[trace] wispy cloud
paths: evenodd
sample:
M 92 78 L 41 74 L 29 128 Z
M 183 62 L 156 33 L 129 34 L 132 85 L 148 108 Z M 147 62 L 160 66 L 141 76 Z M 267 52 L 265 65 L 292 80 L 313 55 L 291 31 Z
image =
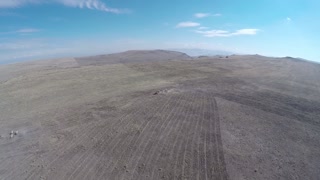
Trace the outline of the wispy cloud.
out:
M 258 34 L 256 33 L 260 30 L 258 29 L 241 29 L 239 30 L 238 30 L 234 33 L 232 34 L 237 35 L 253 35 Z
M 56 3 L 64 5 L 70 7 L 81 8 L 85 8 L 89 9 L 102 11 L 119 14 L 120 13 L 126 13 L 130 11 L 128 10 L 120 9 L 116 8 L 112 8 L 108 7 L 105 3 L 100 0 L 50 0 L 49 3 Z M 48 3 L 48 1 L 44 0 L 1 0 L 0 3 L 0 8 L 14 8 L 24 6 L 30 4 L 37 4 Z
M 191 27 L 195 27 L 200 26 L 200 23 L 188 21 L 186 22 L 181 22 L 176 25 L 176 28 L 182 28 Z
M 222 14 L 218 13 L 214 14 L 208 13 L 196 13 L 195 12 L 194 17 L 199 18 L 203 18 L 211 16 L 216 16 L 214 17 L 222 16 Z
M 23 28 L 25 29 L 20 29 L 12 31 L 4 32 L 0 32 L 0 35 L 9 34 L 26 34 L 35 33 L 41 31 L 40 29 L 32 28 Z
M 210 16 L 210 13 L 197 13 L 193 15 L 195 16 L 193 17 L 200 18 L 204 18 Z
M 128 10 L 123 10 L 115 8 L 111 8 L 106 5 L 106 4 L 99 0 L 56 0 L 56 1 L 61 3 L 67 6 L 72 7 L 85 8 L 97 10 L 114 13 L 120 14 L 118 13 L 125 13 L 130 11 Z
M 209 29 L 211 28 L 207 27 L 202 26 L 197 29 L 199 30 L 204 30 Z
M 13 32 L 20 33 L 30 33 L 39 32 L 40 30 L 41 29 L 27 28 L 25 29 L 20 29 L 16 31 Z
M 0 8 L 13 8 L 23 6 L 27 4 L 33 4 L 42 2 L 46 2 L 42 0 L 1 0 L 0 3 Z
M 260 30 L 258 29 L 239 29 L 239 30 L 232 32 L 224 30 L 213 30 L 205 31 L 197 30 L 194 32 L 204 35 L 206 37 L 227 37 L 243 35 L 255 35 Z

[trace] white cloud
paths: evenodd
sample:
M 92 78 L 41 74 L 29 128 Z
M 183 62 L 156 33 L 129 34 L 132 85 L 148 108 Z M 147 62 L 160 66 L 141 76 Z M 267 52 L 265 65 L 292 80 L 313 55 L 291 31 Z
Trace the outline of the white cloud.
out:
M 175 26 L 178 28 L 182 28 L 191 27 L 195 27 L 200 26 L 200 24 L 196 22 L 193 22 L 190 21 L 186 22 L 181 22 Z
M 48 0 L 50 1 L 42 0 L 0 0 L 0 8 L 14 8 L 23 6 L 28 4 L 32 4 L 51 3 L 55 3 L 62 4 L 69 7 L 85 8 L 90 9 L 103 11 L 108 12 L 120 14 L 118 13 L 126 13 L 129 11 L 115 8 L 111 8 L 109 7 L 104 3 L 100 0 Z
M 197 30 L 194 32 L 204 35 L 206 37 L 228 37 L 242 35 L 255 35 L 260 30 L 258 29 L 241 29 L 234 32 L 230 32 L 225 30 L 213 30 L 205 31 Z
M 293 20 L 289 17 L 286 18 L 287 22 L 291 22 Z
M 210 16 L 210 13 L 197 13 L 193 15 L 197 18 L 204 18 Z
M 193 17 L 199 18 L 203 18 L 211 16 L 216 16 L 214 17 L 222 16 L 222 14 L 218 13 L 214 14 L 206 13 L 197 13 L 193 15 L 195 16 Z
M 56 1 L 65 5 L 71 7 L 85 8 L 98 10 L 107 12 L 116 13 L 120 13 L 129 12 L 126 10 L 119 10 L 121 9 L 107 7 L 102 1 L 98 0 L 56 0 Z
M 212 30 L 204 31 L 199 30 L 195 31 L 195 32 L 203 35 L 207 37 L 225 37 L 230 36 L 230 33 L 228 31 L 222 30 Z
M 239 30 L 238 30 L 234 33 L 231 34 L 235 35 L 253 35 L 258 34 L 256 33 L 260 30 L 258 29 L 241 29 Z

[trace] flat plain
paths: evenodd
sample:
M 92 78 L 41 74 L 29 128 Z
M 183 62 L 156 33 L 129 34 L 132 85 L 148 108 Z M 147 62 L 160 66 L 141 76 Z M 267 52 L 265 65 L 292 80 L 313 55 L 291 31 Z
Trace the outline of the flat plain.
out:
M 134 179 L 140 180 L 159 179 L 221 180 L 270 179 L 318 179 L 320 175 L 320 65 L 315 63 L 289 57 L 281 58 L 274 58 L 255 55 L 236 55 L 192 58 L 183 53 L 168 51 L 157 50 L 153 51 L 130 51 L 117 54 L 89 57 L 27 62 L 0 66 L 0 179 L 16 180 L 25 179 L 50 179 L 65 180 L 78 179 L 82 180 L 97 179 L 125 180 Z

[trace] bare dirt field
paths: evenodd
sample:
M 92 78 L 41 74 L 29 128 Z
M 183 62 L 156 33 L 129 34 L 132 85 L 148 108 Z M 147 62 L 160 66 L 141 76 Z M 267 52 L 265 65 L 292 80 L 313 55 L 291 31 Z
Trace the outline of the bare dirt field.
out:
M 87 180 L 92 179 L 129 180 L 178 179 L 203 180 L 286 179 L 317 180 L 320 176 L 320 65 L 292 58 L 271 58 L 255 55 L 191 58 L 181 52 L 159 51 L 131 51 L 118 54 L 90 57 L 28 62 L 0 66 L 0 179 L 7 180 L 26 179 L 30 180 L 43 179 L 68 180 L 75 179 Z

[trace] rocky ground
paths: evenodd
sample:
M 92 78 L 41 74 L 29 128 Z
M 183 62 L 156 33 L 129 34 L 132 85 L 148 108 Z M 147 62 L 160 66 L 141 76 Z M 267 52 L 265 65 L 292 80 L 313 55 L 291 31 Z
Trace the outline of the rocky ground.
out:
M 302 179 L 318 179 L 320 175 L 320 65 L 302 60 L 290 58 L 270 58 L 257 55 L 191 58 L 181 52 L 159 51 L 131 51 L 123 53 L 90 57 L 28 62 L 0 66 L 0 179 L 59 179 L 138 179 L 197 179 L 201 180 L 218 179 Z

